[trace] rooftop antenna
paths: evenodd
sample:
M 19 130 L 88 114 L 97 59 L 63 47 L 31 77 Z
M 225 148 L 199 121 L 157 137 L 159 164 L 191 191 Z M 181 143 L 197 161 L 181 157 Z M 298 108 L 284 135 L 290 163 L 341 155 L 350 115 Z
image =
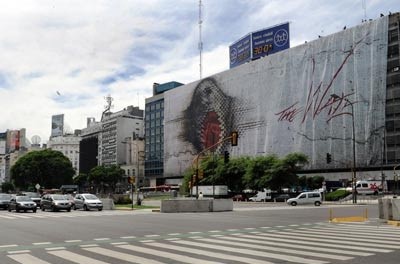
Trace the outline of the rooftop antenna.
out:
M 202 0 L 199 0 L 199 18 L 198 22 L 199 26 L 199 41 L 198 45 L 199 51 L 199 61 L 200 59 L 199 65 L 200 79 L 202 79 L 202 51 L 203 47 L 202 36 Z
M 366 0 L 362 0 L 362 7 L 364 11 L 364 21 L 368 20 L 367 19 L 366 8 Z
M 105 105 L 105 110 L 103 111 L 101 120 L 103 120 L 105 113 L 109 112 L 112 107 L 113 107 L 112 102 L 114 99 L 110 96 L 112 95 L 109 95 L 103 98 L 106 100 L 107 105 Z

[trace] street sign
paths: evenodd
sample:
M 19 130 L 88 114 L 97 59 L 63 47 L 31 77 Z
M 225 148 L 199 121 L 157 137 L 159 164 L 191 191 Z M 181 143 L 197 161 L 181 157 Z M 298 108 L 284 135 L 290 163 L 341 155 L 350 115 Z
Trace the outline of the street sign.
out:
M 38 184 L 36 184 L 35 187 L 38 191 L 39 190 L 41 186 Z

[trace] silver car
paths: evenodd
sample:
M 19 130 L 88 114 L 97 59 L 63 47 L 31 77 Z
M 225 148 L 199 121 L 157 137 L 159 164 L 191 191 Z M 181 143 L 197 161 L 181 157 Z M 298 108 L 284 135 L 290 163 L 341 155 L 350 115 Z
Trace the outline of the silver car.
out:
M 44 210 L 49 209 L 52 211 L 65 210 L 69 212 L 71 211 L 72 204 L 71 203 L 68 198 L 64 195 L 58 194 L 47 194 L 42 197 L 40 204 L 42 211 L 46 211 Z
M 75 196 L 74 203 L 75 201 L 74 209 L 83 209 L 87 211 L 88 210 L 92 209 L 96 209 L 100 212 L 103 208 L 103 204 L 102 203 L 97 196 L 87 193 L 83 193 L 85 194 L 78 194 Z

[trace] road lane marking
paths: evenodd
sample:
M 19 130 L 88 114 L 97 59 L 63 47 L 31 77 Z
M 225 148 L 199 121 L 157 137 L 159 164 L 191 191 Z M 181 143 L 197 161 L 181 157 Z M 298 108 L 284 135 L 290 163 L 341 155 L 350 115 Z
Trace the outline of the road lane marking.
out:
M 147 243 L 154 242 L 154 240 L 142 240 L 138 242 Z
M 8 257 L 19 263 L 24 264 L 51 264 L 51 263 L 44 261 L 38 258 L 28 254 L 20 254 L 16 255 L 8 255 Z
M 53 243 L 50 242 L 38 242 L 34 243 L 31 244 L 35 245 L 48 245 Z
M 246 249 L 235 247 L 221 246 L 207 243 L 203 243 L 203 239 L 201 239 L 196 241 L 202 241 L 202 242 L 184 241 L 173 241 L 173 243 L 178 243 L 180 244 L 206 248 L 220 250 L 234 253 L 245 254 L 253 256 L 265 257 L 270 258 L 288 261 L 291 262 L 295 262 L 307 264 L 318 264 L 329 263 L 325 261 L 307 259 L 299 257 L 282 255 L 282 254 L 269 253 L 261 251 Z
M 75 253 L 64 250 L 60 250 L 58 251 L 52 251 L 48 252 L 48 253 L 61 258 L 75 263 L 82 264 L 89 264 L 87 263 L 94 264 L 109 264 L 111 263 L 101 261 Z
M 152 243 L 150 244 L 151 246 L 160 247 L 166 249 L 170 249 L 172 250 L 186 252 L 184 253 L 190 252 L 191 254 L 195 254 L 203 256 L 207 256 L 220 259 L 227 260 L 237 261 L 245 263 L 254 264 L 272 264 L 271 262 L 267 261 L 260 260 L 243 257 L 230 255 L 228 254 L 212 252 L 204 250 L 197 249 L 190 247 L 177 246 L 158 243 Z
M 118 246 L 116 247 L 121 248 L 129 250 L 158 256 L 176 261 L 194 264 L 216 264 L 221 262 L 208 261 L 203 259 L 202 259 L 190 257 L 183 255 L 176 254 L 164 251 L 156 250 L 145 247 L 136 246 L 132 245 L 121 245 L 123 246 Z M 175 241 L 173 242 L 177 242 L 179 241 Z
M 180 238 L 168 238 L 164 240 L 170 241 L 179 240 L 180 240 Z
M 99 254 L 105 256 L 115 258 L 121 260 L 130 262 L 135 263 L 157 264 L 162 264 L 162 262 L 157 261 L 131 254 L 124 253 L 111 250 L 104 248 L 96 247 L 92 247 L 94 248 L 86 248 L 85 250 L 90 252 Z
M 400 249 L 400 245 L 393 245 L 393 243 L 389 242 L 389 241 L 373 239 L 369 239 L 351 238 L 347 237 L 345 242 L 344 240 L 343 242 L 343 236 L 342 238 L 340 234 L 337 234 L 337 236 L 330 235 L 328 239 L 332 242 L 339 242 L 343 244 L 349 244 L 353 245 L 357 243 L 354 242 L 361 242 L 360 246 L 361 245 L 370 246 L 372 242 L 375 248 L 376 247 L 383 248 Z M 298 236 L 297 235 L 310 238 L 318 238 L 325 239 L 328 237 L 325 235 L 304 233 L 300 231 L 296 231 L 292 230 L 291 232 L 279 232 L 279 234 L 294 235 Z M 371 242 L 369 243 L 364 243 L 366 242 Z
M 106 241 L 111 239 L 109 238 L 96 238 L 92 240 L 96 241 Z
M 180 233 L 172 233 L 168 234 L 168 236 L 178 236 L 182 234 Z
M 83 242 L 81 241 L 83 240 L 67 240 L 64 242 L 69 243 Z
M 193 232 L 189 232 L 189 234 L 201 234 L 203 232 L 195 231 Z
M 151 235 L 145 235 L 145 237 L 159 237 L 160 235 L 153 234 Z
M 29 253 L 32 251 L 28 250 L 19 250 L 17 251 L 9 251 L 6 253 L 11 254 L 18 254 L 25 253 Z
M 96 244 L 83 244 L 85 245 L 80 245 L 81 248 L 94 247 L 98 247 L 98 245 Z
M 373 240 L 378 242 L 383 240 L 379 239 L 384 239 L 382 243 L 387 243 L 387 241 L 400 241 L 400 239 L 399 235 L 376 234 L 366 233 L 362 234 L 358 233 L 346 233 L 338 231 L 321 229 L 322 230 L 316 229 L 305 229 L 300 230 L 296 230 L 296 232 L 308 234 L 322 234 L 320 233 L 332 235 L 337 235 L 341 237 L 356 238 L 361 238 L 363 242 L 364 241 L 369 241 L 371 237 L 375 238 Z
M 375 254 L 371 253 L 370 253 L 346 250 L 336 249 L 330 248 L 327 244 L 327 247 L 322 247 L 322 243 L 320 247 L 310 246 L 298 245 L 294 245 L 287 243 L 280 243 L 276 241 L 271 241 L 271 239 L 267 237 L 263 237 L 251 235 L 241 235 L 240 237 L 253 239 L 252 240 L 253 243 L 272 245 L 284 247 L 296 248 L 301 249 L 312 250 L 317 251 L 334 253 L 351 255 L 360 256 L 370 256 Z M 230 237 L 222 238 L 225 239 L 233 239 Z
M 64 250 L 67 248 L 63 247 L 55 247 L 51 248 L 46 248 L 44 249 L 48 251 L 57 250 Z
M 129 243 L 126 242 L 113 242 L 115 243 L 111 243 L 111 245 L 125 245 Z
M 286 249 L 281 247 L 277 247 L 262 245 L 250 244 L 255 241 L 253 241 L 249 239 L 233 238 L 229 240 L 231 241 L 224 241 L 212 239 L 201 239 L 199 240 L 204 241 L 212 243 L 222 244 L 228 246 L 247 247 L 251 247 L 251 249 L 256 249 L 263 250 L 272 251 L 289 254 L 302 255 L 315 257 L 320 258 L 324 258 L 338 260 L 348 260 L 353 259 L 353 257 L 333 255 L 333 254 L 320 253 L 316 252 L 302 251 L 290 249 Z M 232 242 L 234 241 L 243 241 L 241 242 Z M 242 242 L 246 242 L 247 243 L 242 243 Z M 223 239 L 225 238 L 220 238 Z
M 14 247 L 17 247 L 19 245 L 15 244 L 10 244 L 8 245 L 1 245 L 0 248 Z
M 293 240 L 294 235 L 286 235 L 275 233 L 269 233 L 267 234 L 258 234 L 261 236 L 266 236 L 274 240 L 278 240 L 278 237 L 281 242 L 298 243 L 302 244 L 306 243 L 310 245 L 314 245 L 318 246 L 328 241 L 326 236 L 324 239 L 311 238 L 307 238 L 302 236 L 296 236 L 297 240 Z M 329 246 L 339 248 L 355 249 L 357 250 L 373 252 L 378 252 L 387 253 L 392 251 L 392 250 L 376 248 L 375 245 L 365 244 L 367 243 L 348 242 L 344 240 L 336 242 L 339 244 L 336 244 L 329 240 Z
M 135 236 L 124 236 L 119 238 L 123 239 L 133 239 L 137 237 Z

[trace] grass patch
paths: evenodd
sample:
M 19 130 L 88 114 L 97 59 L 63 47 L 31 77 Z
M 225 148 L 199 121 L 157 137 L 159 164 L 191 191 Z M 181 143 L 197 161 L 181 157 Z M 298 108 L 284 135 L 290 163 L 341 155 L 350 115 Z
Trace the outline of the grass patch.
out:
M 138 205 L 134 204 L 133 207 L 135 209 L 157 209 L 160 207 L 154 206 L 142 205 Z M 117 209 L 130 209 L 132 208 L 132 204 L 116 204 L 115 207 Z

